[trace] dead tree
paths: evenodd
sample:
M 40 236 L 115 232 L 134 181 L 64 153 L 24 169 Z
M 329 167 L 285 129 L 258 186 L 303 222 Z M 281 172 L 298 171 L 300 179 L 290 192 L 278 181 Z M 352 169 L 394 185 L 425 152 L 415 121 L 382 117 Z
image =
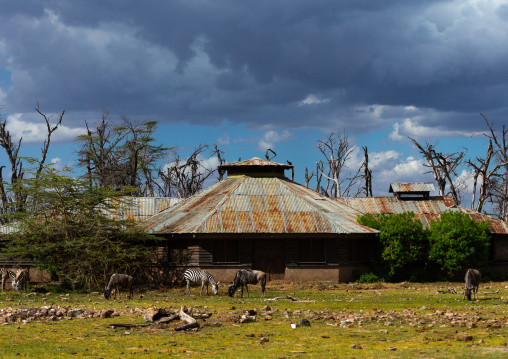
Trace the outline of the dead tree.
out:
M 452 175 L 457 176 L 456 170 L 461 164 L 466 153 L 465 151 L 448 154 L 444 154 L 440 152 L 437 152 L 435 148 L 437 144 L 435 145 L 427 143 L 423 146 L 413 138 L 409 137 L 413 143 L 417 146 L 426 161 L 425 166 L 430 168 L 433 174 L 441 197 L 450 194 L 452 198 L 457 205 L 460 205 L 461 200 L 460 199 L 459 193 L 452 179 Z M 448 193 L 446 191 L 446 184 L 448 183 L 450 189 Z
M 369 163 L 368 150 L 366 146 L 365 146 L 363 147 L 362 147 L 364 151 L 364 161 L 361 167 L 363 170 L 363 174 L 362 178 L 363 178 L 365 184 L 363 190 L 365 194 L 365 197 L 371 197 L 373 196 L 372 191 L 372 172 L 369 168 Z
M 314 172 L 313 170 L 309 176 L 308 172 L 308 168 L 306 166 L 305 171 L 305 187 L 309 188 L 309 183 L 312 178 L 314 176 Z
M 356 146 L 352 146 L 347 134 L 343 132 L 336 133 L 332 132 L 327 139 L 318 141 L 318 147 L 321 152 L 326 158 L 326 174 L 323 170 L 323 168 L 319 169 L 320 174 L 328 180 L 327 185 L 325 190 L 330 197 L 337 197 L 342 196 L 349 191 L 353 184 L 350 180 L 346 185 L 346 188 L 341 188 L 341 186 L 347 178 L 343 178 L 343 173 L 346 167 L 346 163 L 356 148 Z
M 20 212 L 24 210 L 27 199 L 22 183 L 24 175 L 23 162 L 19 156 L 19 152 L 22 142 L 21 136 L 17 143 L 13 142 L 11 134 L 6 128 L 6 121 L 0 117 L 0 145 L 5 151 L 11 166 L 10 191 L 6 189 L 2 171 L 5 166 L 0 166 L 0 209 L 4 215 L 9 212 Z M 35 173 L 38 178 L 44 167 L 51 140 L 52 134 L 57 130 L 61 123 L 65 112 L 65 108 L 60 114 L 56 125 L 51 125 L 50 121 L 51 117 L 40 111 L 40 109 L 38 101 L 34 110 L 43 117 L 46 123 L 47 129 L 47 136 L 41 149 L 41 157 L 34 162 L 39 163 Z M 0 223 L 5 224 L 5 219 L 2 218 Z M 10 204 L 11 208 L 7 208 Z
M 500 131 L 495 129 L 493 122 L 489 122 L 485 113 L 481 113 L 488 127 L 488 132 L 483 134 L 492 141 L 494 156 L 497 163 L 496 167 L 499 166 L 504 170 L 496 172 L 496 179 L 491 188 L 492 194 L 489 200 L 493 205 L 497 212 L 496 215 L 503 220 L 508 221 L 508 130 L 504 124 Z
M 499 170 L 504 164 L 499 162 L 493 169 L 489 171 L 489 166 L 494 153 L 492 142 L 490 139 L 485 159 L 477 157 L 476 159 L 476 163 L 471 160 L 467 160 L 467 165 L 472 169 L 473 175 L 473 185 L 472 194 L 471 209 L 481 212 L 486 201 L 492 197 L 494 187 L 497 182 L 495 178 Z M 478 178 L 480 177 L 478 201 L 476 203 L 476 195 L 478 184 Z
M 224 152 L 218 148 L 216 144 L 214 144 L 214 153 L 213 151 L 212 156 L 216 155 L 218 159 L 219 163 L 219 168 L 225 163 L 225 159 L 223 158 Z M 218 175 L 219 173 L 218 180 L 220 181 L 222 180 L 225 172 L 224 170 L 218 169 Z
M 197 193 L 202 190 L 205 181 L 215 170 L 204 167 L 200 158 L 202 154 L 208 147 L 208 145 L 200 144 L 189 157 L 184 162 L 174 148 L 173 153 L 172 163 L 164 168 L 159 169 L 159 177 L 162 181 L 162 185 L 159 185 L 164 196 L 174 196 L 180 198 L 187 198 Z

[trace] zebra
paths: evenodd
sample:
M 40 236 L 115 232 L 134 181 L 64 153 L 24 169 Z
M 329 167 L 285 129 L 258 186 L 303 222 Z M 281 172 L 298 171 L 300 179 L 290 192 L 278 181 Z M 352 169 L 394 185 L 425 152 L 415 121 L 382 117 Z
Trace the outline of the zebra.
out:
M 188 269 L 184 273 L 184 278 L 182 279 L 182 283 L 185 279 L 187 282 L 187 295 L 190 295 L 190 284 L 201 284 L 201 289 L 200 296 L 202 295 L 203 289 L 206 284 L 206 293 L 208 296 L 208 284 L 211 284 L 212 290 L 215 295 L 219 294 L 218 293 L 219 282 L 216 282 L 212 275 L 208 271 L 204 270 Z
M 0 269 L 0 273 L 2 277 L 2 293 L 5 289 L 5 281 L 8 275 L 11 281 L 12 288 L 18 292 L 22 292 L 22 289 L 27 290 L 29 279 L 29 274 L 27 269 L 23 269 L 19 268 L 14 269 L 2 267 Z

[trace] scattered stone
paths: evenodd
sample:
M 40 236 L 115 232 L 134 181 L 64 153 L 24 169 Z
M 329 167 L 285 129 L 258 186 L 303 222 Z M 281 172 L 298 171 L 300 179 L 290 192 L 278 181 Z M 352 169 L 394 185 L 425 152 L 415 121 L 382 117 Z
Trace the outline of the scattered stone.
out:
M 310 326 L 310 321 L 308 319 L 302 318 L 304 319 L 301 319 L 299 323 L 301 327 L 302 326 Z
M 239 321 L 241 323 L 247 323 L 256 321 L 256 316 L 254 316 L 242 315 Z
M 268 342 L 269 340 L 268 338 L 264 337 L 260 339 L 260 344 L 263 344 Z
M 103 310 L 100 314 L 100 318 L 110 318 L 114 312 L 113 310 Z
M 471 341 L 473 340 L 473 336 L 469 334 L 463 333 L 465 334 L 460 334 L 457 336 L 457 340 L 460 341 L 465 341 L 463 342 Z
M 395 351 L 398 349 L 394 346 L 391 346 L 387 348 L 389 349 L 387 350 L 391 351 Z
M 148 322 L 154 322 L 159 320 L 162 318 L 167 317 L 170 315 L 165 309 L 161 308 L 149 308 L 143 315 L 144 320 Z

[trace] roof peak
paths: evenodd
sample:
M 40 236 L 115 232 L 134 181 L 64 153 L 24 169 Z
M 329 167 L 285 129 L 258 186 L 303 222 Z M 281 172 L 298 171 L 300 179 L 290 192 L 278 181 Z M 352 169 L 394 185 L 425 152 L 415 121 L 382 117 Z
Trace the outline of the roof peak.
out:
M 253 158 L 246 160 L 241 160 L 221 165 L 222 166 L 218 166 L 223 169 L 227 169 L 227 167 L 231 167 L 233 166 L 237 167 L 242 166 L 253 166 L 274 167 L 282 167 L 286 169 L 289 169 L 295 166 L 288 164 L 283 164 L 276 162 L 259 158 L 260 157 L 253 157 Z

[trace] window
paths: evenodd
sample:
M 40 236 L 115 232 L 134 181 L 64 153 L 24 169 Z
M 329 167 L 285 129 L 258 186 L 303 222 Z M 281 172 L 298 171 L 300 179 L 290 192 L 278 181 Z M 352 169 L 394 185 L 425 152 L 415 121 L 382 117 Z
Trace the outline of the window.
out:
M 239 241 L 234 239 L 213 239 L 213 249 L 212 258 L 213 262 L 218 263 L 230 263 L 235 262 L 233 263 L 239 262 Z
M 325 244 L 324 239 L 299 239 L 299 263 L 321 263 L 325 262 Z
M 183 239 L 175 238 L 170 239 L 167 247 L 159 247 L 157 251 L 157 261 L 159 264 L 170 263 L 184 264 L 188 262 L 189 258 L 189 253 L 186 241 Z

